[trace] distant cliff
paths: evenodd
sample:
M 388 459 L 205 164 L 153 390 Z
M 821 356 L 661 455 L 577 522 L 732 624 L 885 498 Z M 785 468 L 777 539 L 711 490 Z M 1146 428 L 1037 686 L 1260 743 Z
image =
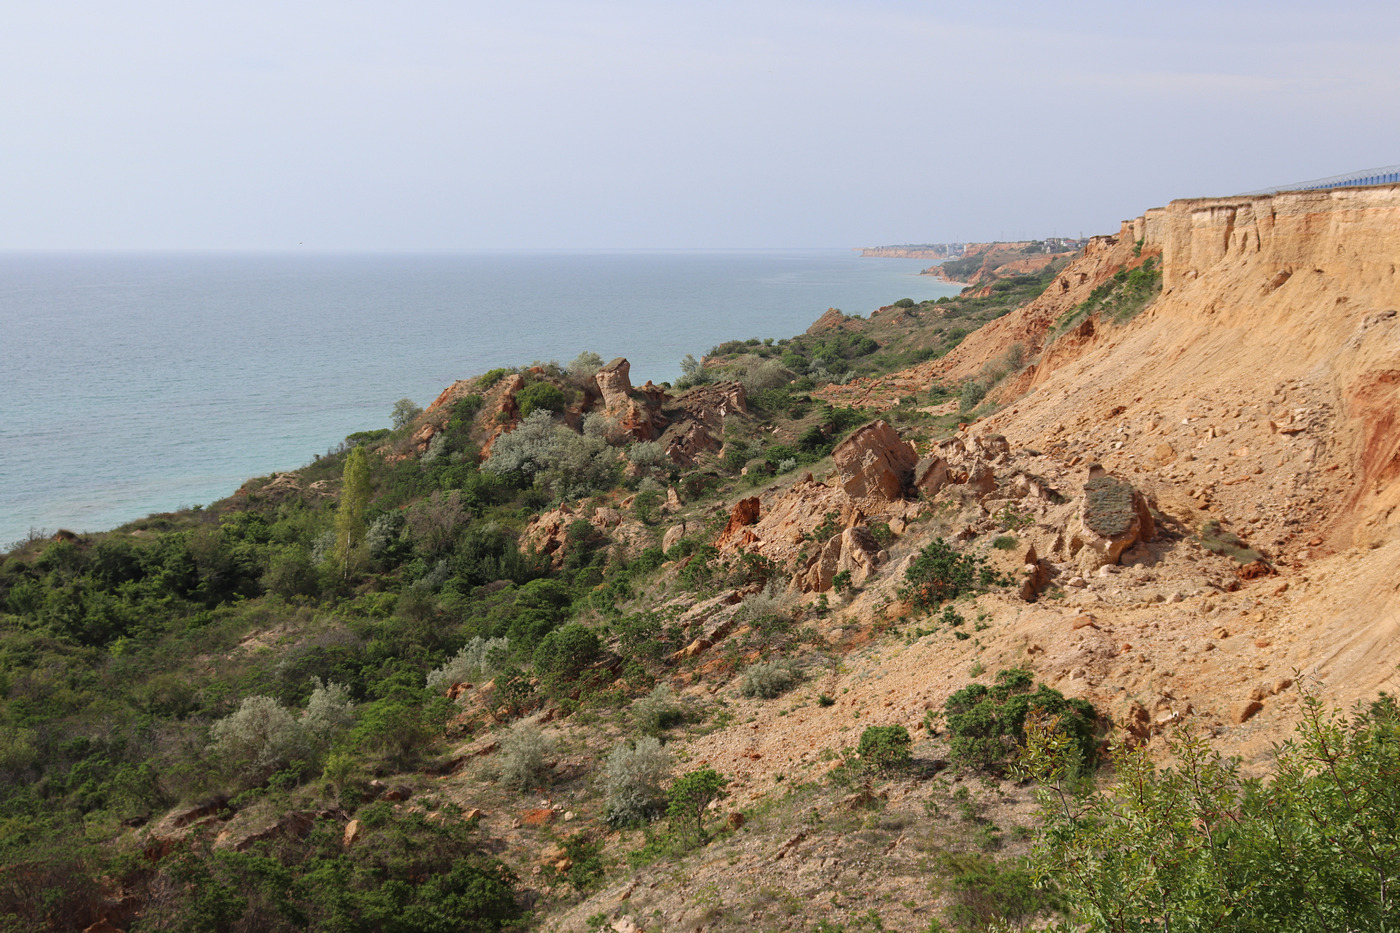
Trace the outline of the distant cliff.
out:
M 860 255 L 864 257 L 887 258 L 905 258 L 929 260 L 943 260 L 963 256 L 964 243 L 947 243 L 945 244 L 929 244 L 861 248 Z

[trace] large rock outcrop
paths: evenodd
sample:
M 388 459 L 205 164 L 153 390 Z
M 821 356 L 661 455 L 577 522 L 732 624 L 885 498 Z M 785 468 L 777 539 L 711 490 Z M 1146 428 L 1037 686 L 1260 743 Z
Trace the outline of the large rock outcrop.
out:
M 692 466 L 702 454 L 716 452 L 721 448 L 725 421 L 732 417 L 746 415 L 748 411 L 746 393 L 742 384 L 737 382 L 721 382 L 699 386 L 689 390 L 676 399 L 668 413 L 671 423 L 659 440 L 671 460 L 681 466 Z
M 871 498 L 891 501 L 902 499 L 913 484 L 918 457 L 911 445 L 904 441 L 893 427 L 883 420 L 878 420 L 860 428 L 836 447 L 833 456 L 842 488 L 847 495 L 855 499 Z
M 630 379 L 630 362 L 620 356 L 598 370 L 593 377 L 601 403 L 601 410 L 616 421 L 621 432 L 640 442 L 653 440 L 660 435 L 667 421 L 662 414 L 662 405 L 666 397 L 665 392 L 648 382 L 646 391 L 634 391 Z

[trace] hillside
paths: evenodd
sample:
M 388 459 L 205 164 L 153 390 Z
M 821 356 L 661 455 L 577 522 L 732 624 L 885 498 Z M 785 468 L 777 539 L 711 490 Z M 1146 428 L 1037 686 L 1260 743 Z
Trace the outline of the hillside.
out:
M 829 311 L 802 336 L 717 346 L 674 386 L 632 385 L 626 359 L 503 369 L 461 380 L 394 428 L 358 434 L 303 469 L 253 481 L 203 511 L 154 516 L 104 535 L 26 541 L 0 563 L 0 781 L 0 912 L 15 929 L 150 929 L 935 930 L 1046 922 L 1068 906 L 1031 884 L 1026 857 L 1040 821 L 1033 790 L 1003 767 L 1015 731 L 969 752 L 955 719 L 965 688 L 1015 684 L 1082 726 L 1087 755 L 1136 747 L 1164 761 L 1174 729 L 1189 725 L 1251 774 L 1267 774 L 1312 695 L 1341 708 L 1396 692 L 1400 623 L 1400 278 L 1400 186 L 1177 201 L 1032 268 L 983 263 L 984 281 L 953 300 L 896 302 L 865 318 Z

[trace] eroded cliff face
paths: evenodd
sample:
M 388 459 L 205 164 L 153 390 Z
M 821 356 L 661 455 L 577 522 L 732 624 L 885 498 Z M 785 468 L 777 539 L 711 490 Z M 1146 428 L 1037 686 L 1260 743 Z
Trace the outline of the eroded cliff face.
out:
M 1099 275 L 1095 260 L 1117 255 L 1141 240 L 1143 254 L 1160 256 L 1163 294 L 1130 325 L 1067 334 L 1044 350 L 1006 407 L 985 424 L 1017 443 L 1068 458 L 1095 459 L 1128 477 L 1193 528 L 1212 518 L 1245 533 L 1273 556 L 1284 581 L 1255 599 L 1262 617 L 1294 644 L 1293 662 L 1327 680 L 1332 697 L 1345 701 L 1395 689 L 1396 650 L 1400 645 L 1400 361 L 1400 275 L 1400 186 L 1174 202 L 1128 223 L 1098 257 L 1088 254 L 1068 272 Z M 1059 306 L 1053 294 L 1008 317 L 1002 334 L 1033 334 Z M 981 352 L 970 338 L 946 371 L 967 372 Z
M 963 492 L 957 523 L 976 531 L 995 514 L 1007 481 L 1019 475 L 1045 478 L 1072 498 L 1092 464 L 1138 489 L 1163 524 L 1161 536 L 1134 546 L 1106 575 L 1089 567 L 1075 545 L 1074 505 L 1025 509 L 1034 522 L 1018 532 L 1065 595 L 1058 600 L 989 609 L 997 634 L 984 634 L 986 667 L 1018 663 L 1112 711 L 1122 728 L 1151 735 L 1158 719 L 1196 718 L 1217 732 L 1220 745 L 1266 766 L 1268 743 L 1285 736 L 1298 712 L 1287 683 L 1301 675 L 1319 680 L 1325 701 L 1342 706 L 1400 688 L 1400 280 L 1400 186 L 1177 201 L 1124 223 L 1114 236 L 1097 237 L 1039 299 L 979 329 L 946 357 L 889 376 L 832 389 L 832 401 L 868 404 L 977 376 L 1018 342 L 1028 363 L 992 390 L 1001 410 L 967 429 L 966 436 L 1004 435 L 1013 457 L 973 508 Z M 1058 333 L 1054 325 L 1118 272 L 1154 260 L 1161 265 L 1163 292 L 1127 324 L 1091 317 Z M 1248 567 L 1212 554 L 1203 546 L 1220 530 L 1258 550 L 1263 561 Z

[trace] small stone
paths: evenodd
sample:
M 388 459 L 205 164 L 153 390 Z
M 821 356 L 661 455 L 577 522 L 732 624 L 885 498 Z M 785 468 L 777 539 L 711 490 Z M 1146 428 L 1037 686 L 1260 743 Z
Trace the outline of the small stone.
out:
M 342 843 L 344 847 L 349 848 L 358 840 L 361 830 L 361 822 L 357 819 L 350 821 L 346 826 L 343 834 Z
M 1272 642 L 1270 639 L 1264 638 L 1259 638 L 1254 641 L 1254 643 L 1257 648 L 1266 648 L 1271 646 Z

